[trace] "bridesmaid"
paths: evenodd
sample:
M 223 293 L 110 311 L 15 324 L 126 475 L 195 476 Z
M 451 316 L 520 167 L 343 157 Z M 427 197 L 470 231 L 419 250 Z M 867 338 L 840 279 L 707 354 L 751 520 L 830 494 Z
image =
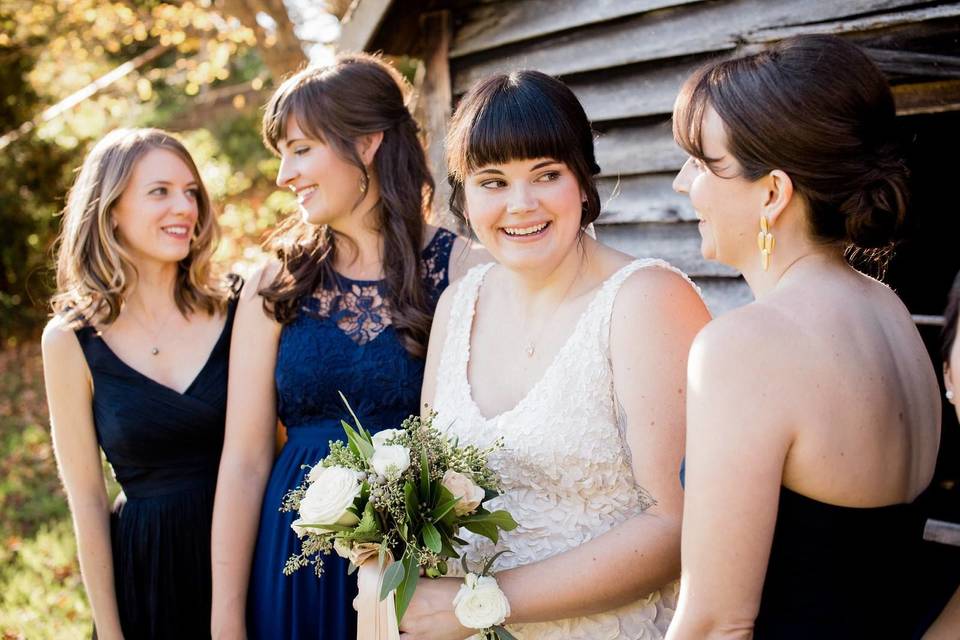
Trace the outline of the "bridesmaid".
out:
M 55 452 L 73 515 L 81 566 L 98 638 L 196 638 L 208 635 L 211 601 L 210 532 L 215 482 L 225 420 L 229 347 L 233 306 L 229 292 L 212 278 L 210 260 L 219 235 L 209 198 L 191 156 L 176 138 L 156 129 L 116 130 L 99 142 L 88 155 L 67 200 L 60 239 L 54 313 L 43 335 L 43 362 Z M 110 510 L 101 465 L 101 447 L 123 490 Z
M 296 193 L 300 211 L 277 231 L 272 245 L 279 260 L 254 276 L 238 312 L 227 427 L 213 527 L 215 597 L 212 627 L 214 637 L 355 639 L 356 576 L 348 576 L 346 562 L 335 556 L 326 557 L 322 580 L 307 568 L 287 577 L 282 573 L 286 560 L 300 548 L 291 526 L 295 515 L 278 512 L 284 494 L 303 480 L 302 464 L 313 464 L 328 453 L 328 441 L 343 437 L 340 420 L 348 414 L 337 392 L 343 392 L 366 427 L 377 430 L 398 425 L 406 417 L 417 412 L 427 340 L 436 299 L 451 280 L 483 255 L 448 231 L 424 224 L 434 190 L 416 125 L 404 103 L 402 77 L 378 58 L 366 55 L 342 55 L 331 66 L 309 68 L 288 79 L 269 100 L 263 122 L 264 140 L 282 159 L 277 184 Z M 274 435 L 277 418 L 287 427 L 288 441 L 274 462 Z
M 954 281 L 948 297 L 948 302 L 944 316 L 945 322 L 942 335 L 941 354 L 946 400 L 953 405 L 959 419 L 958 398 L 960 394 L 960 347 L 957 342 L 957 329 L 960 318 L 960 273 Z M 923 636 L 923 640 L 949 640 L 960 637 L 960 587 L 953 594 L 938 617 Z
M 858 47 L 830 35 L 788 39 L 758 54 L 708 65 L 687 80 L 674 109 L 674 136 L 690 156 L 675 180 L 675 190 L 688 194 L 700 220 L 702 255 L 740 270 L 757 300 L 714 321 L 700 333 L 691 351 L 688 375 L 686 490 L 683 525 L 681 598 L 668 639 L 909 637 L 914 611 L 909 599 L 912 556 L 922 537 L 923 519 L 911 503 L 931 481 L 939 443 L 940 403 L 933 367 L 907 310 L 891 289 L 851 268 L 844 259 L 844 247 L 887 247 L 905 217 L 906 173 L 891 139 L 895 115 L 892 96 L 882 73 Z M 898 592 L 898 604 L 877 608 Z

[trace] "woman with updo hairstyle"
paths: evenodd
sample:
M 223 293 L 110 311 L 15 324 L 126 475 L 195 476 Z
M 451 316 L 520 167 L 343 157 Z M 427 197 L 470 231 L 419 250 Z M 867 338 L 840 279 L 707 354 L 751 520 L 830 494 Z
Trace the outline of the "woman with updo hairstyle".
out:
M 200 638 L 209 633 L 211 600 L 210 536 L 215 484 L 224 431 L 230 339 L 236 296 L 227 281 L 218 278 L 210 262 L 219 236 L 215 214 L 195 163 L 183 145 L 169 133 L 155 129 L 118 129 L 103 137 L 88 154 L 67 199 L 58 243 L 57 290 L 52 302 L 53 314 L 42 340 L 45 383 L 54 449 L 73 518 L 80 564 L 98 638 Z M 111 507 L 104 481 L 101 450 L 106 457 L 122 490 Z
M 907 174 L 891 135 L 896 123 L 893 99 L 883 74 L 859 48 L 833 36 L 805 36 L 782 41 L 757 54 L 710 64 L 689 77 L 674 105 L 675 139 L 690 156 L 675 180 L 674 189 L 688 195 L 699 219 L 702 255 L 741 271 L 756 300 L 713 321 L 698 336 L 691 350 L 688 374 L 686 472 L 680 604 L 668 637 L 673 640 L 724 638 L 909 638 L 917 614 L 910 596 L 913 560 L 922 538 L 923 516 L 912 503 L 932 479 L 939 444 L 940 404 L 933 367 L 908 310 L 888 287 L 850 267 L 843 256 L 846 248 L 877 248 L 891 246 L 906 214 Z
M 307 467 L 328 454 L 330 441 L 344 438 L 340 420 L 348 416 L 341 391 L 365 426 L 372 431 L 399 426 L 402 420 L 416 413 L 434 305 L 449 281 L 484 254 L 466 250 L 465 240 L 425 223 L 434 190 L 417 125 L 406 106 L 404 81 L 398 72 L 376 56 L 340 55 L 330 65 L 307 68 L 284 81 L 267 104 L 263 119 L 263 142 L 281 158 L 277 185 L 295 192 L 299 210 L 280 225 L 269 242 L 275 258 L 252 277 L 238 308 L 226 431 L 213 526 L 214 638 L 356 639 L 356 614 L 351 604 L 357 593 L 356 575 L 347 575 L 347 561 L 335 556 L 325 557 L 322 580 L 310 566 L 284 576 L 287 560 L 300 553 L 300 541 L 291 526 L 296 514 L 279 512 L 285 494 L 302 482 Z M 278 419 L 286 427 L 287 441 L 275 460 L 274 436 Z

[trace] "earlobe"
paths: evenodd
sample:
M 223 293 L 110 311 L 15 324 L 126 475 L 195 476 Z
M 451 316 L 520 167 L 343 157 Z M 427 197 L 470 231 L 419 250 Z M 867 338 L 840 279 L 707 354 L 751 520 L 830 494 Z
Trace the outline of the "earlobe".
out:
M 945 362 L 943 365 L 943 377 L 947 400 L 954 404 L 956 390 L 952 378 L 952 373 L 949 364 Z

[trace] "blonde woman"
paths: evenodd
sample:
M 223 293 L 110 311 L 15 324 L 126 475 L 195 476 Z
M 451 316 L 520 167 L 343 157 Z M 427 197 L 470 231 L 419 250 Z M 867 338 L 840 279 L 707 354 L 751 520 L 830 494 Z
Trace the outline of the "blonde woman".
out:
M 165 132 L 153 129 L 116 130 L 99 142 L 88 155 L 67 201 L 59 244 L 54 315 L 43 335 L 43 360 L 54 447 L 74 519 L 80 562 L 98 638 L 197 637 L 208 633 L 210 605 L 210 529 L 215 480 L 223 436 L 232 305 L 230 291 L 214 282 L 209 261 L 219 235 L 209 199 L 193 160 L 182 144 Z M 111 509 L 102 473 L 100 450 L 106 455 L 123 490 Z

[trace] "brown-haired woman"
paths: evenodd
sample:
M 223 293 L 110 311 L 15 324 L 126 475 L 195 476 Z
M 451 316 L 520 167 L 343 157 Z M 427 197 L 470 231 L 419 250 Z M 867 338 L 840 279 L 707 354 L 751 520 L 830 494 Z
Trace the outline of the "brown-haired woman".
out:
M 402 77 L 380 59 L 366 55 L 342 55 L 329 66 L 306 69 L 286 80 L 270 99 L 263 120 L 264 142 L 282 158 L 277 184 L 296 192 L 300 212 L 278 231 L 273 244 L 279 260 L 254 277 L 239 305 L 227 426 L 213 529 L 215 598 L 212 629 L 215 636 L 267 638 L 355 638 L 356 615 L 351 606 L 357 583 L 339 558 L 327 558 L 322 581 L 310 569 L 284 577 L 284 564 L 300 547 L 291 526 L 293 515 L 278 512 L 284 494 L 303 479 L 302 465 L 312 464 L 327 454 L 329 441 L 341 438 L 345 409 L 338 393 L 342 391 L 365 426 L 375 430 L 394 426 L 417 411 L 427 341 L 435 302 L 445 287 L 479 252 L 464 251 L 464 242 L 448 231 L 425 225 L 433 187 L 416 125 L 405 105 Z M 288 439 L 275 463 L 273 437 L 278 417 L 287 428 Z
M 688 194 L 700 220 L 702 255 L 741 270 L 757 301 L 714 320 L 700 333 L 691 351 L 688 381 L 686 487 L 683 528 L 681 598 L 670 639 L 908 637 L 915 613 L 908 597 L 879 611 L 876 604 L 909 587 L 912 556 L 921 539 L 923 521 L 911 503 L 931 480 L 939 443 L 940 405 L 933 367 L 908 311 L 888 287 L 852 269 L 844 259 L 844 248 L 888 246 L 905 215 L 906 173 L 890 137 L 896 112 L 884 76 L 859 48 L 832 36 L 810 36 L 786 40 L 756 54 L 710 65 L 692 76 L 682 89 L 674 110 L 674 137 L 691 156 L 675 179 L 675 189 Z
M 960 395 L 960 344 L 957 340 L 957 332 L 960 321 L 960 273 L 955 278 L 948 296 L 948 301 L 944 315 L 944 326 L 941 337 L 941 357 L 946 399 L 953 407 L 960 419 L 960 405 L 957 400 Z M 923 636 L 923 640 L 951 640 L 960 636 L 960 588 L 957 588 L 936 619 Z
M 180 142 L 161 130 L 115 130 L 92 148 L 70 193 L 60 233 L 54 313 L 43 335 L 44 370 L 55 452 L 73 515 L 80 561 L 98 638 L 154 638 L 199 637 L 208 632 L 211 606 L 210 535 L 214 490 L 226 413 L 227 365 L 233 308 L 228 288 L 217 286 L 209 261 L 219 235 L 210 201 L 193 160 Z M 111 510 L 108 504 L 99 449 L 103 450 L 123 491 Z

